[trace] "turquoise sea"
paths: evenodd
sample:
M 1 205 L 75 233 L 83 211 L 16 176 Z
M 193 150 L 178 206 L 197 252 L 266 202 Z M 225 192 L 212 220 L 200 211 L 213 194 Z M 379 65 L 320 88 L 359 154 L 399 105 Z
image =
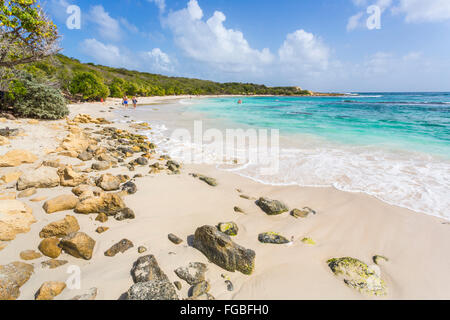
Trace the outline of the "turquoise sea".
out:
M 367 193 L 389 203 L 432 215 L 450 219 L 450 93 L 354 93 L 340 97 L 244 97 L 239 105 L 237 97 L 198 99 L 187 99 L 180 101 L 181 114 L 197 115 L 199 119 L 208 119 L 210 127 L 227 128 L 256 128 L 279 129 L 281 145 L 279 173 L 272 176 L 261 176 L 258 163 L 249 163 L 233 168 L 218 165 L 218 167 L 263 182 L 277 185 L 332 186 L 345 191 Z M 172 149 L 169 142 L 165 147 L 174 151 L 174 155 L 185 147 L 191 149 L 195 147 L 172 141 Z M 212 152 L 203 146 L 198 152 Z

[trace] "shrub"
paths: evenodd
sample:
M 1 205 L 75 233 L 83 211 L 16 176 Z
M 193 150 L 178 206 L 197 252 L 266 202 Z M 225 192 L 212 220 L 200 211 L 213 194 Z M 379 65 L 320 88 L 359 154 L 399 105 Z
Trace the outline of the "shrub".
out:
M 111 83 L 109 87 L 110 92 L 110 96 L 116 98 L 122 98 L 125 94 L 125 90 L 124 88 L 126 83 L 123 79 L 119 78 L 115 78 Z
M 39 83 L 30 77 L 26 78 L 27 79 L 13 80 L 10 84 L 10 88 L 7 97 L 14 113 L 19 116 L 31 118 L 37 118 L 42 119 L 55 120 L 63 118 L 69 114 L 69 112 L 64 98 L 60 91 L 43 83 Z
M 104 84 L 102 79 L 94 74 L 89 72 L 83 72 L 75 75 L 71 82 L 70 81 L 69 90 L 72 95 L 81 95 L 83 100 L 100 100 L 101 98 L 106 99 L 109 95 L 109 88 Z

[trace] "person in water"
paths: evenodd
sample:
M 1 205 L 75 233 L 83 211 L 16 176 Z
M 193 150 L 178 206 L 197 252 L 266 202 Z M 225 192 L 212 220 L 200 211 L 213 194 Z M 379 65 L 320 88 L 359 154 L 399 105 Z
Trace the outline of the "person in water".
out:
M 128 106 L 128 100 L 127 96 L 124 96 L 123 99 L 122 104 L 126 109 Z
M 242 104 L 242 100 L 240 100 L 239 99 L 238 104 Z
M 138 101 L 137 101 L 136 97 L 133 97 L 132 100 L 133 105 L 134 109 L 136 109 Z

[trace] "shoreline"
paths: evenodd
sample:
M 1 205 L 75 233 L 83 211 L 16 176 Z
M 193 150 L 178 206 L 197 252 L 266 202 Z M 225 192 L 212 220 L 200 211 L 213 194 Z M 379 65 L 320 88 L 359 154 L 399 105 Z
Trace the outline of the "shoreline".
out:
M 82 288 L 76 290 L 66 289 L 54 299 L 69 299 L 94 287 L 98 289 L 97 299 L 119 299 L 133 283 L 130 272 L 136 259 L 144 255 L 153 254 L 171 282 L 179 281 L 183 283 L 181 291 L 176 291 L 180 298 L 187 298 L 189 286 L 172 271 L 193 262 L 204 262 L 208 268 L 206 278 L 211 286 L 210 294 L 219 300 L 237 299 L 246 300 L 263 299 L 450 299 L 448 267 L 450 260 L 445 254 L 450 248 L 450 229 L 445 220 L 391 205 L 368 195 L 341 191 L 331 187 L 315 188 L 295 186 L 275 186 L 262 184 L 230 172 L 226 172 L 207 165 L 183 165 L 179 175 L 148 174 L 148 166 L 136 166 L 135 172 L 119 166 L 103 172 L 90 172 L 91 176 L 105 173 L 134 175 L 142 173 L 142 178 L 134 178 L 138 193 L 124 197 L 125 204 L 136 213 L 136 219 L 119 222 L 111 218 L 104 224 L 95 221 L 95 215 L 79 215 L 70 210 L 47 215 L 42 209 L 43 202 L 32 202 L 27 199 L 18 199 L 32 208 L 36 222 L 30 225 L 30 231 L 18 234 L 0 253 L 1 265 L 19 260 L 19 252 L 30 249 L 36 250 L 40 241 L 38 234 L 45 225 L 71 215 L 77 218 L 82 231 L 96 240 L 92 260 L 86 261 L 63 253 L 59 259 L 67 260 L 68 264 L 54 270 L 39 268 L 44 257 L 29 262 L 35 265 L 34 275 L 20 288 L 20 299 L 31 299 L 44 281 L 63 281 L 67 278 L 67 265 L 79 265 L 82 272 Z M 249 276 L 237 272 L 231 274 L 211 262 L 188 242 L 198 227 L 233 221 L 239 226 L 238 235 L 232 239 L 237 243 L 256 252 L 255 271 Z M 382 255 L 390 260 L 379 263 L 380 275 L 387 287 L 387 296 L 379 297 L 363 294 L 348 286 L 331 272 L 327 264 L 328 258 L 353 257 L 372 267 L 374 255 Z M 53 121 L 28 124 L 27 120 L 20 120 L 20 128 L 33 134 L 10 140 L 11 147 L 2 147 L 1 155 L 10 149 L 20 148 L 29 150 L 39 156 L 39 161 L 14 168 L 1 168 L 1 175 L 18 169 L 27 172 L 49 157 L 45 149 L 56 148 L 68 132 L 64 121 Z M 297 219 L 287 213 L 270 217 L 254 204 L 255 200 L 263 196 L 282 201 L 291 209 L 309 207 L 316 211 L 315 215 Z M 70 105 L 70 120 L 79 114 L 88 114 L 95 118 L 113 119 L 114 109 L 121 99 L 104 102 Z M 271 231 L 295 240 L 287 245 L 262 244 L 258 240 L 258 233 Z M 104 251 L 123 238 L 130 239 L 136 246 L 112 258 L 103 256 Z M 93 132 L 108 126 L 136 132 L 131 123 L 114 123 L 110 125 L 78 123 L 77 127 Z M 71 193 L 69 188 L 58 187 L 50 189 L 39 189 L 37 196 L 51 197 Z M 50 154 L 52 158 L 60 158 L 62 162 L 81 168 L 92 163 L 65 156 Z M 217 179 L 218 187 L 212 187 L 188 174 L 198 173 Z M 138 99 L 157 104 L 169 103 L 180 98 L 151 97 Z M 177 247 L 166 238 L 170 232 L 184 240 Z M 101 235 L 93 231 L 99 226 L 107 226 L 111 229 Z M 234 291 L 228 291 L 222 274 L 233 283 Z M 138 255 L 137 246 L 145 245 L 149 251 Z M 301 241 L 305 238 L 311 238 L 317 243 L 311 246 Z M 2 187 L 2 192 L 11 191 L 9 183 Z M 237 213 L 232 209 L 237 205 L 245 213 Z

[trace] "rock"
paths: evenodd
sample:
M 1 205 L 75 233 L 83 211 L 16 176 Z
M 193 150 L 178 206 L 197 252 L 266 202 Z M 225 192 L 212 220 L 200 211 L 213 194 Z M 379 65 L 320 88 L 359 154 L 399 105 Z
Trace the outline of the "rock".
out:
M 2 146 L 9 145 L 10 143 L 9 139 L 5 138 L 7 137 L 0 136 L 0 146 Z
M 263 233 L 259 234 L 258 239 L 259 241 L 263 243 L 274 244 L 285 244 L 291 242 L 286 238 L 285 237 L 273 232 L 265 232 L 267 233 Z
M 178 237 L 177 236 L 173 234 L 169 234 L 168 237 L 169 240 L 173 243 L 177 245 L 181 244 L 184 241 Z
M 163 301 L 172 300 L 179 300 L 175 289 L 172 283 L 168 281 L 154 280 L 152 281 L 136 283 L 128 290 L 127 295 L 127 300 L 165 300 Z
M 302 242 L 303 243 L 309 245 L 316 245 L 316 243 L 313 239 L 306 237 L 301 240 Z
M 116 158 L 115 158 L 112 156 L 108 154 L 102 153 L 104 154 L 100 154 L 97 158 L 98 161 L 104 161 L 108 162 L 113 163 L 117 162 Z
M 84 184 L 88 181 L 88 177 L 85 175 L 75 172 L 72 168 L 68 167 L 63 168 L 65 169 L 60 169 L 58 170 L 58 174 L 60 177 L 60 185 L 66 187 L 75 187 Z
M 76 296 L 70 300 L 90 301 L 95 300 L 97 296 L 98 293 L 98 289 L 96 288 L 92 288 L 90 289 L 89 289 L 88 293 L 81 295 Z
M 128 194 L 135 194 L 137 192 L 137 188 L 136 184 L 131 181 L 128 181 L 128 182 L 122 185 L 122 191 L 124 191 Z
M 76 232 L 78 233 L 73 233 L 63 238 L 60 243 L 60 247 L 67 253 L 77 258 L 81 258 L 89 261 L 92 257 L 93 250 L 96 242 L 90 237 L 86 234 L 82 232 Z
M 148 165 L 148 159 L 147 159 L 144 157 L 141 157 L 137 158 L 134 162 L 135 164 L 143 166 Z
M 234 291 L 234 287 L 232 282 L 230 280 L 226 280 L 225 282 L 227 286 L 227 290 L 231 292 L 232 291 Z
M 311 214 L 315 215 L 316 213 L 315 211 L 308 207 L 304 207 L 302 210 L 298 209 L 293 209 L 290 214 L 295 218 L 305 218 L 310 214 Z
M 0 201 L 5 200 L 15 200 L 17 197 L 15 192 L 9 192 L 3 193 L 4 192 L 0 193 Z
M 238 213 L 245 213 L 244 210 L 239 207 L 235 206 L 237 207 L 234 207 L 234 211 Z
M 109 227 L 98 227 L 96 230 L 96 232 L 100 234 L 105 232 L 109 230 Z
M 99 213 L 96 218 L 95 220 L 100 222 L 104 223 L 108 221 L 108 216 L 104 213 Z
M 230 236 L 236 236 L 238 233 L 239 228 L 235 222 L 228 222 L 224 223 L 219 223 L 218 227 L 217 225 L 218 230 Z
M 64 166 L 65 165 L 61 164 L 59 159 L 55 159 L 57 160 L 47 160 L 42 162 L 42 166 L 54 168 L 60 168 Z
M 105 161 L 101 161 L 99 162 L 93 163 L 91 168 L 94 170 L 98 171 L 102 171 L 110 169 L 111 165 L 109 162 Z
M 7 265 L 0 265 L 0 300 L 15 300 L 19 297 L 20 293 L 20 287 L 24 285 L 29 279 L 34 271 L 33 265 L 28 264 L 21 262 L 13 262 Z
M 376 255 L 372 257 L 373 261 L 376 265 L 379 265 L 381 261 L 389 262 L 388 261 L 390 260 L 384 256 L 378 255 Z
M 62 195 L 47 201 L 44 203 L 43 208 L 47 214 L 49 214 L 62 211 L 71 210 L 75 209 L 79 201 L 79 200 L 76 196 L 72 195 Z
M 102 189 L 97 187 L 93 187 L 87 184 L 82 184 L 78 186 L 77 186 L 72 189 L 72 193 L 79 197 L 81 195 L 86 192 L 91 191 L 96 195 L 98 196 L 99 195 L 103 192 Z
M 148 255 L 139 258 L 134 264 L 131 273 L 134 283 L 146 282 L 154 280 L 161 281 L 168 281 L 168 277 L 160 268 L 156 259 L 153 255 Z
M 271 215 L 278 215 L 288 211 L 288 207 L 284 204 L 281 202 L 277 200 L 271 200 L 263 197 L 256 201 L 256 203 L 266 214 Z
M 38 247 L 39 250 L 46 256 L 54 259 L 60 256 L 62 249 L 58 246 L 60 242 L 61 241 L 57 238 L 45 238 L 45 239 L 41 241 Z
M 7 173 L 1 177 L 1 179 L 3 182 L 8 184 L 9 183 L 17 181 L 19 178 L 23 173 L 22 171 L 15 171 Z
M 78 156 L 78 160 L 79 159 L 83 161 L 89 161 L 93 159 L 94 155 L 92 153 L 85 151 L 81 152 Z
M 37 193 L 37 189 L 35 188 L 30 188 L 28 189 L 27 189 L 21 192 L 16 196 L 19 198 L 23 198 L 30 197 L 35 194 Z
M 210 226 L 203 226 L 196 230 L 194 238 L 194 247 L 200 251 L 212 262 L 228 271 L 233 272 L 237 270 L 244 274 L 249 275 L 253 272 L 255 264 L 255 253 L 253 250 L 247 249 L 233 242 L 230 237 L 225 234 L 218 231 L 216 227 Z
M 134 245 L 131 241 L 127 239 L 124 239 L 115 244 L 109 249 L 106 251 L 105 251 L 104 255 L 109 257 L 113 257 L 120 252 L 121 253 L 123 253 L 133 247 L 134 247 Z
M 57 172 L 54 168 L 46 167 L 40 167 L 38 169 L 24 173 L 19 179 L 17 183 L 17 190 L 21 191 L 26 189 L 35 187 L 36 188 L 52 188 L 58 186 L 60 183 L 60 178 L 57 173 Z
M 121 221 L 129 219 L 135 219 L 135 215 L 133 211 L 132 210 L 128 208 L 124 208 L 118 213 L 113 217 L 118 221 Z
M 139 246 L 138 249 L 138 253 L 141 254 L 146 252 L 147 250 L 148 249 L 144 246 Z
M 42 257 L 42 254 L 33 250 L 25 250 L 20 253 L 20 258 L 23 260 L 29 261 L 30 260 L 34 260 L 39 258 Z
M 59 238 L 64 237 L 72 233 L 79 231 L 80 227 L 76 218 L 67 214 L 64 219 L 51 223 L 44 227 L 38 235 L 42 238 L 46 238 L 55 237 Z
M 50 259 L 52 260 L 45 261 L 41 263 L 42 267 L 45 268 L 55 269 L 59 267 L 68 263 L 68 261 L 66 260 L 62 260 Z
M 191 175 L 195 178 L 197 178 L 202 181 L 203 181 L 209 185 L 214 187 L 218 185 L 216 179 L 202 175 L 197 174 L 193 174 Z
M 79 202 L 75 209 L 76 213 L 86 214 L 95 213 L 104 213 L 109 216 L 115 215 L 122 210 L 126 208 L 125 204 L 122 199 L 118 194 L 104 193 L 97 197 L 89 198 Z
M 119 178 L 110 174 L 105 174 L 99 177 L 96 181 L 96 185 L 105 191 L 112 191 L 119 190 L 121 182 Z
M 178 291 L 180 291 L 182 288 L 182 283 L 180 281 L 176 281 L 172 284 L 174 284 Z
M 44 283 L 43 283 L 37 293 L 36 292 L 35 300 L 51 300 L 58 295 L 66 288 L 66 284 L 63 282 L 59 282 L 49 281 Z
M 362 293 L 370 295 L 380 296 L 388 294 L 385 282 L 381 278 L 373 269 L 369 267 L 363 262 L 357 259 L 349 257 L 345 257 L 343 258 L 336 258 L 328 260 L 327 263 L 333 273 L 344 281 L 345 284 L 351 288 L 355 289 Z
M 206 264 L 201 263 L 199 262 L 189 263 L 188 267 L 181 267 L 177 268 L 174 272 L 180 279 L 185 280 L 188 284 L 193 285 L 197 284 L 205 280 L 205 274 L 208 269 L 206 265 Z
M 193 286 L 190 291 L 190 297 L 195 298 L 199 297 L 204 294 L 207 294 L 211 288 L 209 282 L 207 281 L 203 281 Z
M 26 233 L 30 231 L 30 225 L 36 222 L 36 221 L 32 213 L 32 209 L 23 203 L 17 200 L 0 200 L 0 241 L 9 241 L 14 240 L 17 234 L 22 233 Z
M 32 153 L 26 150 L 11 150 L 4 155 L 0 157 L 0 167 L 15 167 L 19 166 L 23 164 L 29 164 L 33 163 L 38 160 L 38 157 Z

